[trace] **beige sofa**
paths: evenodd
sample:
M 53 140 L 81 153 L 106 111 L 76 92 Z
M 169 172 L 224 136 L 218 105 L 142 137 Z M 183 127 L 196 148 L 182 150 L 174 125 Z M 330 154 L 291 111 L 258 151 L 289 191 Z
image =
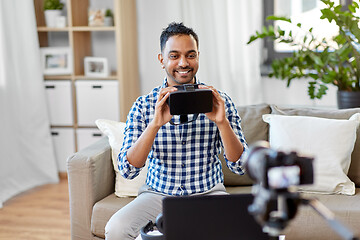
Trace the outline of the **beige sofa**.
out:
M 133 198 L 120 198 L 115 196 L 114 191 L 115 176 L 111 158 L 111 150 L 107 138 L 102 138 L 101 140 L 69 157 L 67 164 L 69 184 L 70 201 L 71 233 L 72 239 L 104 239 L 104 226 L 113 213 L 130 202 Z M 360 109 L 336 110 L 327 110 L 300 108 L 280 108 L 265 104 L 239 107 L 239 113 L 242 118 L 242 125 L 245 136 L 249 144 L 259 140 L 268 140 L 269 130 L 268 124 L 262 122 L 262 115 L 266 113 L 288 115 L 304 115 L 328 118 L 348 119 L 353 114 L 360 111 Z M 355 232 L 359 234 L 360 217 L 360 139 L 358 130 L 356 142 L 348 177 L 356 183 L 356 193 L 352 196 L 340 195 L 304 194 L 304 197 L 316 197 L 335 214 L 338 219 L 344 223 Z M 295 218 L 286 230 L 286 239 L 340 239 L 321 217 L 309 207 L 301 207 Z M 252 181 L 246 175 L 240 176 L 233 174 L 224 166 L 225 184 L 229 193 L 250 193 Z M 341 135 L 338 140 L 341 141 Z

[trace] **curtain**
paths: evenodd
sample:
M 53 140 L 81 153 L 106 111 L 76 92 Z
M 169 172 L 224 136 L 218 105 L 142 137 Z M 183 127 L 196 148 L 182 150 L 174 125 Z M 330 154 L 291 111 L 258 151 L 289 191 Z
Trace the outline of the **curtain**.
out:
M 262 96 L 261 75 L 260 71 L 261 59 L 261 40 L 250 45 L 246 44 L 252 34 L 262 26 L 262 0 L 254 0 L 250 1 L 244 0 L 181 0 L 182 12 L 182 17 L 185 25 L 191 26 L 199 35 L 200 66 L 198 75 L 201 80 L 215 87 L 228 93 L 236 105 L 244 105 L 261 103 L 263 100 Z
M 56 165 L 55 157 L 50 134 L 49 121 L 46 108 L 45 93 L 41 70 L 39 46 L 37 35 L 35 15 L 33 1 L 25 0 L 15 0 L 11 1 L 0 1 L 0 126 L 0 208 L 6 200 L 19 193 L 36 186 L 47 183 L 55 183 L 59 181 Z

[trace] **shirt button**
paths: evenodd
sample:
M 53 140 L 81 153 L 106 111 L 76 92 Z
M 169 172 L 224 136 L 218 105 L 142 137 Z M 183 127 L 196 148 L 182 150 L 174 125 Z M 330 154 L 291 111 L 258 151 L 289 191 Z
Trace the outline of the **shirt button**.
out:
M 184 164 L 180 165 L 183 167 L 186 165 Z
M 182 145 L 185 145 L 186 141 L 182 141 Z

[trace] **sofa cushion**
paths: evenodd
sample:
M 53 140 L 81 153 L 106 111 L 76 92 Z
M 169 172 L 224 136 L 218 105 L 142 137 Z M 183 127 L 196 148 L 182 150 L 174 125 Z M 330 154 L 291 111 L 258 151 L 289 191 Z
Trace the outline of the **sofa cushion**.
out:
M 275 105 L 271 105 L 271 110 L 272 114 L 289 115 L 312 116 L 325 118 L 338 119 L 349 119 L 349 117 L 356 113 L 360 113 L 360 108 L 342 109 L 326 109 L 304 108 L 298 108 L 280 107 Z M 349 178 L 354 182 L 357 187 L 360 187 L 360 127 L 357 131 L 357 139 L 355 143 L 354 149 L 351 156 L 351 162 L 350 167 L 348 173 Z
M 111 120 L 102 119 L 98 119 L 95 123 L 100 130 L 107 136 L 112 150 L 112 160 L 116 178 L 115 183 L 115 194 L 119 197 L 137 196 L 139 188 L 145 183 L 147 172 L 147 164 L 146 166 L 135 179 L 130 180 L 125 178 L 119 173 L 118 164 L 118 156 L 123 142 L 125 126 L 125 123 Z
M 91 219 L 91 231 L 94 235 L 98 237 L 105 238 L 105 226 L 112 215 L 118 211 L 120 209 L 129 203 L 135 198 L 133 197 L 122 198 L 116 197 L 116 194 L 112 194 L 96 203 L 93 208 L 93 211 Z
M 249 145 L 257 141 L 262 140 L 268 140 L 268 132 L 269 128 L 267 124 L 262 121 L 262 115 L 271 113 L 270 105 L 266 104 L 256 104 L 258 105 L 241 106 L 237 107 L 238 114 L 239 114 L 242 120 L 241 125 L 246 140 Z M 220 154 L 224 176 L 224 184 L 227 186 L 252 185 L 253 181 L 249 178 L 247 174 L 241 176 L 234 173 L 230 171 L 226 165 L 225 161 L 222 154 Z
M 350 195 L 355 194 L 355 184 L 348 178 L 347 174 L 350 164 L 351 156 L 356 138 L 356 132 L 360 122 L 360 112 L 352 116 L 349 120 L 341 119 L 330 119 L 307 116 L 292 116 L 269 114 L 263 116 L 264 121 L 270 124 L 270 132 L 269 137 L 270 141 L 270 145 L 273 149 L 287 152 L 296 151 L 299 155 L 314 157 L 314 184 L 311 185 L 299 186 L 300 190 L 324 193 L 336 193 Z M 282 179 L 283 174 L 276 174 L 276 183 L 278 183 L 278 178 Z

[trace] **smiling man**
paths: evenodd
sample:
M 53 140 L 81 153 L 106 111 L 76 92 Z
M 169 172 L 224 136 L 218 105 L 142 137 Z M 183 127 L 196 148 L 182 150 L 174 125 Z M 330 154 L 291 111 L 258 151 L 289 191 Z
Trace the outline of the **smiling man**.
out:
M 147 160 L 149 161 L 148 173 L 145 185 L 140 189 L 138 197 L 114 214 L 106 225 L 105 232 L 106 239 L 135 239 L 139 234 L 141 227 L 145 226 L 150 220 L 154 222 L 158 215 L 162 210 L 162 199 L 166 196 L 173 196 L 207 194 L 226 194 L 221 164 L 218 156 L 223 148 L 227 165 L 231 171 L 240 175 L 244 173 L 243 166 L 244 152 L 248 148 L 240 124 L 241 120 L 233 103 L 228 95 L 212 87 L 199 82 L 195 77 L 199 67 L 199 42 L 197 34 L 191 29 L 180 23 L 171 23 L 162 33 L 160 39 L 161 52 L 158 56 L 159 62 L 166 73 L 166 77 L 162 85 L 153 89 L 149 94 L 139 97 L 128 114 L 123 145 L 118 158 L 118 167 L 123 177 L 130 179 L 135 178 L 143 168 Z M 180 116 L 172 116 L 166 102 L 171 92 L 177 91 L 176 85 L 184 84 L 200 84 L 199 88 L 212 89 L 213 99 L 213 108 L 211 112 L 199 115 L 195 121 L 181 125 L 172 125 L 168 122 L 174 118 L 175 122 Z
M 167 42 L 161 44 L 161 51 L 162 53 L 158 55 L 158 58 L 167 75 L 168 81 L 168 86 L 173 86 L 175 85 L 195 83 L 195 75 L 198 69 L 199 63 L 198 41 L 197 36 L 189 35 L 177 35 L 173 36 L 167 40 Z

